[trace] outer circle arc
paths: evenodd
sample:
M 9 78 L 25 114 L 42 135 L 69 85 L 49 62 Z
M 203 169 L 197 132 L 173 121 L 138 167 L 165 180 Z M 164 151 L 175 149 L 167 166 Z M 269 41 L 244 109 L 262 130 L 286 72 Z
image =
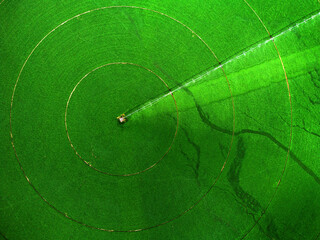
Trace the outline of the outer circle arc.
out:
M 213 51 L 205 41 L 195 32 L 190 28 L 178 20 L 163 13 L 158 11 L 146 8 L 134 6 L 109 6 L 107 7 L 103 7 L 87 11 L 76 15 L 63 22 L 53 29 L 42 38 L 36 45 L 28 56 L 23 65 L 19 73 L 13 89 L 10 108 L 10 132 L 11 142 L 16 158 L 24 176 L 30 185 L 41 198 L 44 201 L 53 209 L 67 218 L 73 221 L 89 228 L 95 229 L 108 232 L 137 232 L 146 230 L 158 227 L 166 224 L 173 221 L 182 216 L 191 210 L 198 205 L 200 201 L 206 197 L 207 195 L 213 188 L 219 179 L 226 164 L 230 155 L 231 149 L 233 144 L 235 129 L 235 109 L 233 95 L 231 89 L 230 83 L 226 74 L 219 60 Z M 96 11 L 106 9 L 110 9 L 113 8 L 126 8 L 139 9 L 153 12 L 169 18 L 174 21 L 180 24 L 184 27 L 190 31 L 202 41 L 210 51 L 219 64 L 222 71 L 227 81 L 231 97 L 232 102 L 233 114 L 233 120 L 232 135 L 227 156 L 225 161 L 218 175 L 214 180 L 210 187 L 199 200 L 198 200 L 190 207 L 186 210 L 175 217 L 171 219 L 153 226 L 137 229 L 125 230 L 121 230 L 109 229 L 98 227 L 92 226 L 85 223 L 77 220 L 69 216 L 65 213 L 58 209 L 45 199 L 35 187 L 27 176 L 26 172 L 23 168 L 18 156 L 16 149 L 14 145 L 14 137 L 12 131 L 12 113 L 14 97 L 15 93 L 19 80 L 24 68 L 28 61 L 31 56 L 41 43 L 52 33 L 57 29 L 72 20 L 80 16 Z
M 248 235 L 254 228 L 265 214 L 274 198 L 279 188 L 281 181 L 283 178 L 285 171 L 287 167 L 287 163 L 290 155 L 290 150 L 292 141 L 293 121 L 293 116 L 292 101 L 291 94 L 288 77 L 287 74 L 283 61 L 277 46 L 270 32 L 260 17 L 250 4 L 249 4 L 247 0 L 243 0 L 246 5 L 251 9 L 255 16 L 256 16 L 271 39 L 272 41 L 281 63 L 282 69 L 283 69 L 287 87 L 290 107 L 290 132 L 288 148 L 285 161 L 284 166 L 281 173 L 280 178 L 278 182 L 275 190 L 262 213 L 249 230 L 245 232 L 245 234 L 240 238 L 242 239 L 246 238 Z

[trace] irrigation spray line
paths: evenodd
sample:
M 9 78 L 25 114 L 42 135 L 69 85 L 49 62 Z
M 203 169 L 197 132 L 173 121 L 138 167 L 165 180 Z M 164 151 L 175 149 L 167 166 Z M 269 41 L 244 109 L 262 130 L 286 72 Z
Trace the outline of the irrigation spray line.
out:
M 320 16 L 320 12 L 318 12 L 305 19 L 288 27 L 284 30 L 276 34 L 272 38 L 268 38 L 268 39 L 262 42 L 256 44 L 247 50 L 239 54 L 234 57 L 219 64 L 219 66 L 210 68 L 205 70 L 191 78 L 185 81 L 183 84 L 172 89 L 166 93 L 149 101 L 145 103 L 140 105 L 126 113 L 126 118 L 127 118 L 152 106 L 161 100 L 174 93 L 191 85 L 194 85 L 200 83 L 207 76 L 224 66 L 243 57 L 267 44 L 273 40 L 295 29 Z

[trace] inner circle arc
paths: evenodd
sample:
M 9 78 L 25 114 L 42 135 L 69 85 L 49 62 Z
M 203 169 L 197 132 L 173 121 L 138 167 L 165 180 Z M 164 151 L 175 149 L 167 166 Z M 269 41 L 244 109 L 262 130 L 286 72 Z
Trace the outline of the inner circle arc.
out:
M 176 100 L 172 92 L 166 82 L 158 75 L 151 70 L 147 68 L 137 64 L 126 62 L 114 62 L 116 63 L 111 63 L 105 64 L 96 68 L 92 70 L 81 78 L 75 86 L 71 92 L 67 101 L 65 112 L 65 128 L 68 140 L 72 148 L 77 156 L 87 165 L 91 168 L 103 174 L 106 174 L 112 176 L 123 176 L 125 177 L 140 174 L 149 170 L 155 166 L 168 154 L 172 147 L 176 138 L 179 126 L 179 112 Z M 169 147 L 168 148 L 164 154 L 154 163 L 148 167 L 142 170 L 136 172 L 124 174 L 117 174 L 111 173 L 97 169 L 98 168 L 94 167 L 82 158 L 82 157 L 75 148 L 71 140 L 71 138 L 68 130 L 67 119 L 68 107 L 72 96 L 79 84 L 89 75 L 95 71 L 104 67 L 112 65 L 120 65 L 118 64 L 125 65 L 130 65 L 139 67 L 148 71 L 155 75 L 158 78 L 164 83 L 173 99 L 175 105 L 177 116 L 176 127 L 174 135 Z
M 67 218 L 75 222 L 87 227 L 103 231 L 112 232 L 137 232 L 146 230 L 158 227 L 166 224 L 173 221 L 182 216 L 194 208 L 203 199 L 207 196 L 207 195 L 213 188 L 219 179 L 224 169 L 230 155 L 231 149 L 233 144 L 235 131 L 235 108 L 233 95 L 231 89 L 230 83 L 224 69 L 216 55 L 206 42 L 195 32 L 190 28 L 178 20 L 168 15 L 158 11 L 146 8 L 134 6 L 109 6 L 107 7 L 103 7 L 90 10 L 76 15 L 63 22 L 53 29 L 42 38 L 36 45 L 32 50 L 25 61 L 19 73 L 13 89 L 13 93 L 11 98 L 10 113 L 10 132 L 11 142 L 16 158 L 25 178 L 31 186 L 40 197 L 43 200 L 53 209 Z M 27 176 L 26 172 L 23 168 L 18 156 L 16 149 L 14 145 L 14 137 L 12 131 L 12 116 L 13 102 L 16 89 L 21 75 L 29 59 L 41 43 L 52 33 L 57 29 L 72 20 L 80 16 L 93 12 L 106 9 L 110 9 L 112 8 L 128 8 L 144 10 L 156 13 L 166 17 L 180 24 L 191 32 L 207 47 L 214 57 L 219 64 L 222 71 L 227 81 L 232 103 L 233 118 L 232 125 L 232 135 L 226 159 L 218 175 L 214 180 L 212 184 L 206 192 L 190 207 L 175 217 L 156 225 L 148 227 L 138 229 L 124 230 L 120 230 L 108 229 L 92 226 L 85 223 L 77 220 L 69 216 L 65 213 L 58 209 L 45 199 L 35 187 Z

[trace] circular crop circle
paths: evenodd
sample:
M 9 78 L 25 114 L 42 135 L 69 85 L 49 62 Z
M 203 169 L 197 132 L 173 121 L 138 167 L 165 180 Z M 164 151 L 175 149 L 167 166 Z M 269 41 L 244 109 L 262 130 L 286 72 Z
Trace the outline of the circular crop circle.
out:
M 78 157 L 86 164 L 93 169 L 101 173 L 114 176 L 130 176 L 139 174 L 144 172 L 152 168 L 158 164 L 168 153 L 172 147 L 172 146 L 177 135 L 178 128 L 179 122 L 179 113 L 177 104 L 175 99 L 169 87 L 161 77 L 149 69 L 139 65 L 133 63 L 121 62 L 116 63 L 109 63 L 96 68 L 91 71 L 84 76 L 75 86 L 70 94 L 66 105 L 65 118 L 65 127 L 68 139 L 72 148 L 75 152 Z M 100 169 L 94 166 L 89 162 L 85 160 L 75 148 L 75 146 L 71 139 L 68 129 L 67 118 L 69 104 L 74 93 L 81 82 L 88 76 L 97 70 L 109 66 L 113 65 L 117 65 L 134 66 L 142 69 L 147 71 L 157 77 L 165 86 L 170 93 L 173 99 L 177 113 L 177 117 L 176 128 L 174 133 L 173 138 L 169 146 L 161 157 L 155 161 L 151 165 L 144 169 L 133 173 L 127 173 L 123 174 L 117 173 L 111 173 Z M 117 145 L 117 142 L 115 145 L 110 147 L 114 151 Z M 114 122 L 115 118 L 113 114 L 113 116 L 105 116 L 111 118 Z M 117 158 L 112 160 L 117 160 L 119 157 L 118 155 Z M 145 159 L 140 156 L 140 159 Z M 90 125 L 89 128 L 93 128 Z M 139 156 L 141 153 L 139 151 Z M 126 137 L 121 137 L 124 138 Z M 120 153 L 121 155 L 121 150 Z
M 209 193 L 216 183 L 220 177 L 229 157 L 234 137 L 235 125 L 235 112 L 232 93 L 228 79 L 224 71 L 223 67 L 214 53 L 201 37 L 188 27 L 179 21 L 163 13 L 157 11 L 144 8 L 137 7 L 131 6 L 115 6 L 111 7 L 105 7 L 92 10 L 79 14 L 69 19 L 62 23 L 52 30 L 43 38 L 40 41 L 31 52 L 24 63 L 21 69 L 15 84 L 13 92 L 11 101 L 10 116 L 10 132 L 12 144 L 19 164 L 22 171 L 26 179 L 36 192 L 48 205 L 59 213 L 71 220 L 87 227 L 93 228 L 99 230 L 113 232 L 115 231 L 120 232 L 135 232 L 149 229 L 157 227 L 168 223 L 178 218 L 186 213 L 192 209 Z M 57 207 L 44 197 L 31 181 L 23 167 L 16 150 L 13 132 L 12 120 L 13 116 L 13 105 L 15 94 L 20 77 L 27 63 L 32 55 L 38 47 L 48 36 L 59 28 L 72 20 L 89 13 L 94 12 L 105 9 L 110 9 L 113 8 L 119 8 L 138 9 L 148 11 L 167 18 L 179 24 L 189 31 L 200 40 L 202 44 L 204 44 L 206 49 L 211 53 L 220 65 L 220 67 L 227 81 L 232 102 L 233 115 L 233 120 L 231 141 L 229 147 L 227 155 L 225 160 L 220 171 L 218 172 L 218 176 L 211 181 L 210 185 L 205 192 L 201 194 L 200 198 L 197 200 L 192 202 L 189 207 L 175 216 L 168 219 L 170 220 L 163 220 L 159 223 L 151 226 L 133 229 L 114 229 L 102 227 L 98 227 L 94 224 L 88 224 L 81 220 L 77 220 L 77 217 L 72 217 L 64 211 L 58 209 L 61 207 Z M 136 175 L 149 169 L 155 165 L 168 153 L 171 148 L 173 141 L 167 151 L 159 161 L 144 170 L 130 174 L 125 174 L 121 176 Z M 65 114 L 65 126 L 68 135 L 68 131 L 66 118 L 67 114 L 68 105 L 67 103 Z M 177 124 L 176 129 L 175 135 L 177 134 L 178 120 L 177 118 Z M 176 104 L 177 117 L 179 117 L 178 112 L 177 106 Z M 68 104 L 72 95 L 72 93 L 69 97 Z M 120 174 L 108 174 L 111 175 L 122 175 Z M 171 91 L 171 94 L 174 100 L 173 94 Z M 169 86 L 163 81 L 167 87 Z M 83 80 L 81 79 L 78 84 Z M 74 88 L 72 92 L 76 89 Z M 81 155 L 77 154 L 79 157 Z

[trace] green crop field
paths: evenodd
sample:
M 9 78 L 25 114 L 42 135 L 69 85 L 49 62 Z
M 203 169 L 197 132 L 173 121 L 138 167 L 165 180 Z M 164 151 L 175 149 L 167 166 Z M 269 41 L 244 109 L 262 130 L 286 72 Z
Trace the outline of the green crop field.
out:
M 0 202 L 0 238 L 12 240 L 116 239 L 185 240 L 227 240 L 232 239 L 315 240 L 320 238 L 320 2 L 316 0 L 166 0 L 52 1 L 0 0 Z

